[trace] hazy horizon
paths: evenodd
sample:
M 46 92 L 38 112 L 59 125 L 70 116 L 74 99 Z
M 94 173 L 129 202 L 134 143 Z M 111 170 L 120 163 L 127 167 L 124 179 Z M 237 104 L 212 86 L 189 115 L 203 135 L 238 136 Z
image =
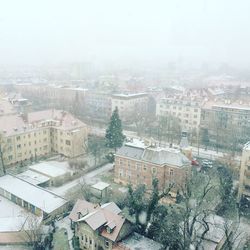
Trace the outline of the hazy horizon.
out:
M 45 64 L 68 63 L 76 61 L 90 61 L 98 64 L 113 63 L 118 63 L 130 65 L 148 63 L 163 63 L 175 61 L 181 64 L 215 64 L 226 63 L 235 67 L 248 67 L 250 63 L 250 31 L 248 27 L 250 23 L 250 2 L 246 0 L 235 1 L 231 0 L 209 0 L 143 1 L 120 1 L 116 0 L 96 1 L 47 1 L 35 1 L 27 0 L 21 1 L 9 0 L 1 3 L 0 14 L 0 64 L 28 64 L 32 65 Z

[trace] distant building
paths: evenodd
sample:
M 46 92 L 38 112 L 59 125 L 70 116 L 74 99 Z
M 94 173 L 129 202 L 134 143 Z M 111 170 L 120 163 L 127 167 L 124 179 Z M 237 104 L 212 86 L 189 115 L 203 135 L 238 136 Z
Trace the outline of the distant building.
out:
M 128 143 L 130 144 L 126 144 L 117 151 L 115 155 L 115 172 L 114 181 L 126 185 L 130 183 L 133 185 L 145 184 L 149 188 L 151 187 L 153 178 L 157 178 L 159 181 L 159 188 L 163 189 L 166 187 L 174 185 L 172 191 L 174 195 L 181 186 L 185 185 L 186 179 L 190 172 L 191 168 L 191 161 L 179 150 L 171 148 L 163 148 L 148 146 L 135 145 Z
M 84 102 L 85 108 L 84 112 L 88 115 L 96 119 L 106 119 L 110 117 L 112 112 L 111 111 L 111 98 L 110 94 L 103 92 L 92 91 L 88 91 L 85 96 Z
M 191 132 L 194 128 L 197 132 L 199 129 L 201 114 L 201 108 L 199 103 L 191 101 L 187 101 L 181 100 L 162 98 L 157 102 L 156 109 L 156 115 L 158 118 L 163 117 L 173 116 L 177 118 L 178 118 L 180 125 L 182 129 Z
M 85 153 L 84 143 L 86 142 L 88 133 L 86 125 L 82 122 L 74 117 L 70 113 L 60 110 L 47 110 L 43 111 L 33 112 L 23 116 L 17 115 L 0 116 L 0 132 L 3 137 L 2 149 L 3 151 L 3 158 L 6 165 L 17 163 L 27 160 L 34 159 L 40 156 L 45 156 L 54 153 L 62 154 L 67 157 L 73 157 L 81 155 Z
M 208 130 L 209 139 L 211 144 L 216 144 L 219 146 L 224 147 L 232 143 L 231 139 L 233 139 L 232 133 L 233 134 L 237 135 L 237 146 L 242 146 L 250 139 L 250 135 L 249 131 L 250 127 L 250 106 L 242 103 L 231 103 L 228 99 L 223 102 L 217 102 L 207 103 L 202 109 L 201 118 L 201 122 L 200 126 L 201 130 Z M 219 132 L 223 130 L 223 133 Z
M 245 144 L 242 153 L 241 161 L 240 172 L 239 182 L 238 197 L 239 202 L 241 198 L 245 197 L 249 199 L 250 199 L 250 142 L 249 142 Z
M 105 204 L 101 206 L 93 204 L 84 200 L 78 200 L 74 206 L 69 216 L 72 226 L 75 230 L 75 234 L 79 237 L 80 247 L 82 249 L 98 249 L 102 250 L 106 249 L 110 250 L 114 248 L 120 241 L 128 236 L 132 231 L 132 224 L 127 220 L 123 216 L 118 206 L 113 202 Z
M 112 111 L 114 111 L 116 107 L 118 108 L 119 112 L 119 114 L 122 120 L 130 121 L 133 120 L 133 116 L 135 115 L 135 112 L 144 112 L 148 110 L 148 103 L 149 99 L 148 94 L 144 93 L 138 93 L 136 94 L 116 94 L 112 95 Z

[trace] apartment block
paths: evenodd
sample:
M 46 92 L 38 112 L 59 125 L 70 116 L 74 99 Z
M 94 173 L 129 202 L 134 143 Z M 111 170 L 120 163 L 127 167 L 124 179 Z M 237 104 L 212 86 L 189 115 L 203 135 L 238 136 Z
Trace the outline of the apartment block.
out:
M 126 144 L 117 151 L 115 155 L 115 168 L 114 181 L 122 184 L 126 185 L 130 183 L 135 186 L 141 184 L 145 184 L 149 188 L 151 188 L 153 178 L 157 178 L 159 182 L 159 188 L 162 189 L 174 185 L 172 190 L 174 194 L 181 186 L 185 185 L 186 179 L 190 172 L 191 168 L 191 162 L 183 153 L 176 149 L 170 148 L 163 148 L 148 146 L 139 146 L 128 143 Z
M 208 103 L 203 107 L 201 115 L 201 121 L 200 128 L 208 130 L 209 138 L 211 143 L 216 143 L 220 146 L 229 144 L 228 140 L 225 137 L 226 135 L 230 135 L 234 134 L 237 135 L 237 145 L 242 146 L 248 141 L 250 140 L 250 135 L 249 131 L 250 127 L 250 106 L 244 104 L 236 103 L 231 103 L 229 100 L 224 102 L 220 102 Z M 233 139 L 232 135 L 229 139 Z M 223 133 L 219 132 L 223 130 Z M 220 137 L 224 136 L 224 139 Z
M 246 197 L 250 198 L 250 142 L 247 142 L 244 147 L 242 153 L 240 170 L 239 185 L 238 195 L 238 199 L 239 201 L 242 197 Z
M 198 131 L 200 123 L 201 113 L 201 108 L 199 103 L 190 101 L 179 100 L 166 98 L 162 98 L 157 102 L 156 107 L 156 115 L 158 118 L 163 117 L 173 116 L 179 119 L 180 125 L 182 129 L 191 132 L 194 128 L 197 132 Z
M 132 120 L 132 119 L 134 112 L 142 112 L 147 111 L 148 107 L 148 103 L 149 99 L 148 98 L 148 94 L 144 93 L 139 93 L 135 94 L 116 94 L 112 95 L 112 111 L 114 111 L 116 107 L 118 108 L 121 119 L 126 120 Z
M 54 153 L 62 154 L 67 157 L 75 157 L 84 154 L 85 150 L 84 146 L 87 139 L 87 133 L 88 135 L 87 127 L 84 123 L 74 117 L 70 113 L 60 110 L 47 110 L 43 111 L 33 112 L 23 116 L 17 115 L 0 116 L 0 132 L 2 136 L 2 141 L 1 146 L 3 154 L 4 163 L 7 165 L 18 163 L 41 156 L 45 156 Z

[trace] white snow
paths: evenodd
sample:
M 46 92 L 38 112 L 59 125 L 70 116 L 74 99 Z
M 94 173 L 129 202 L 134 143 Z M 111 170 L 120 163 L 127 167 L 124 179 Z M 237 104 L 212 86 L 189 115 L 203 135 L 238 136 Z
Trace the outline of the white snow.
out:
M 0 232 L 9 232 L 18 231 L 21 229 L 25 222 L 28 217 L 33 217 L 34 215 L 17 205 L 5 198 L 0 196 Z
M 91 186 L 93 188 L 101 191 L 110 186 L 110 184 L 103 182 L 99 182 Z
M 7 175 L 0 177 L 0 188 L 33 205 L 38 208 L 47 213 L 50 213 L 67 203 L 67 201 L 61 197 L 37 186 L 33 185 L 18 178 L 10 175 Z
M 57 166 L 53 165 L 53 163 L 49 162 L 41 162 L 43 163 L 36 164 L 29 167 L 29 169 L 30 169 L 39 173 L 43 174 L 47 176 L 53 177 L 57 177 L 65 175 L 67 172 L 66 170 Z
M 31 170 L 28 170 L 24 172 L 17 175 L 17 177 L 21 178 L 21 179 L 26 181 L 34 185 L 38 185 L 46 182 L 50 180 L 50 178 L 38 173 Z

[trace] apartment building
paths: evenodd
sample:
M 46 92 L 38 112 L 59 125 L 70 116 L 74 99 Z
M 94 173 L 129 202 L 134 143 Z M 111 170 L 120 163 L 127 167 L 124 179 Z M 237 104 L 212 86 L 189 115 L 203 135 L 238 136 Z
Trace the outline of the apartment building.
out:
M 126 185 L 130 183 L 133 185 L 145 184 L 149 188 L 151 187 L 153 178 L 157 178 L 159 181 L 159 188 L 163 189 L 166 187 L 174 185 L 172 190 L 175 194 L 181 186 L 185 185 L 186 179 L 190 172 L 191 168 L 191 163 L 189 159 L 179 150 L 171 148 L 163 148 L 157 147 L 137 145 L 127 143 L 116 152 L 115 157 L 115 167 L 114 180 L 116 183 L 120 183 Z
M 2 141 L 1 146 L 3 154 L 3 158 L 6 165 L 18 163 L 41 156 L 45 156 L 54 153 L 62 154 L 67 157 L 75 157 L 84 154 L 85 150 L 84 146 L 87 139 L 87 126 L 82 122 L 74 117 L 70 113 L 60 110 L 47 110 L 43 111 L 33 112 L 23 116 L 17 115 L 0 116 L 0 132 L 2 136 Z
M 157 102 L 156 107 L 156 115 L 158 118 L 162 117 L 173 116 L 178 118 L 182 129 L 191 132 L 194 128 L 197 132 L 198 131 L 200 123 L 201 113 L 201 107 L 199 103 L 190 101 L 179 100 L 166 98 L 162 98 Z
M 87 91 L 85 96 L 84 103 L 84 112 L 88 115 L 96 119 L 97 118 L 102 119 L 108 118 L 110 117 L 112 112 L 111 109 L 111 97 L 109 93 L 96 91 Z
M 135 111 L 138 112 L 142 112 L 147 111 L 148 107 L 148 103 L 149 99 L 148 98 L 148 94 L 144 93 L 138 93 L 136 94 L 116 94 L 112 95 L 112 100 L 111 98 L 112 104 L 112 111 L 114 111 L 116 107 L 118 108 L 119 112 L 119 114 L 122 120 L 132 120 L 132 117 Z
M 241 160 L 240 173 L 239 181 L 238 198 L 239 202 L 242 197 L 246 197 L 250 198 L 250 142 L 247 142 L 243 148 Z
M 247 105 L 240 102 L 238 103 L 232 103 L 227 100 L 223 102 L 208 102 L 202 109 L 201 118 L 201 122 L 200 126 L 201 130 L 207 130 L 209 135 L 209 139 L 211 143 L 215 143 L 223 146 L 229 143 L 233 138 L 232 134 L 237 136 L 237 143 L 239 146 L 244 144 L 250 140 L 250 135 L 249 131 L 250 127 L 250 106 Z M 225 137 L 228 136 L 229 142 L 227 138 Z M 223 131 L 223 133 L 220 132 Z

